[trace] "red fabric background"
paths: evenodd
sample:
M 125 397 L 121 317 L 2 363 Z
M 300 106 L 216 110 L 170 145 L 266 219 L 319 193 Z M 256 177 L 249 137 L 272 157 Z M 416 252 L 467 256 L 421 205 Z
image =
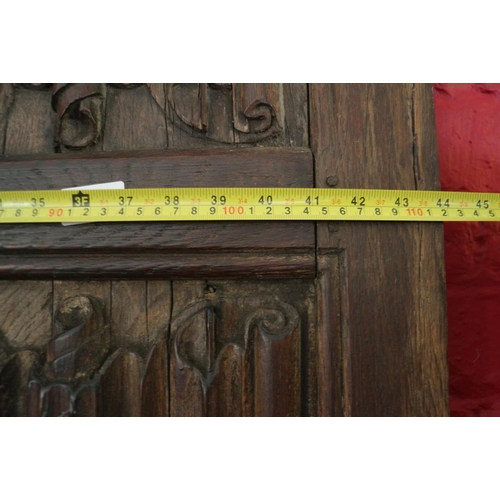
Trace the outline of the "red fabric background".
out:
M 447 287 L 450 387 L 450 406 L 452 416 L 500 416 L 500 223 L 445 223 L 445 255 Z M 442 190 L 500 192 L 500 84 L 434 84 L 434 95 Z

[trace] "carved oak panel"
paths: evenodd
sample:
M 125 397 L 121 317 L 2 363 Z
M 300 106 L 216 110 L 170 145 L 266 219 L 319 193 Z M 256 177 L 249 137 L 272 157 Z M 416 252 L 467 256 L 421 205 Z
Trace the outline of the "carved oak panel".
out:
M 163 292 L 153 307 L 162 310 L 162 327 L 149 338 L 145 335 L 131 339 L 132 329 L 141 329 L 140 320 L 148 321 L 139 310 L 126 317 L 127 303 L 123 300 L 113 304 L 103 293 L 106 289 L 99 283 L 77 286 L 83 293 L 73 295 L 70 287 L 62 286 L 70 296 L 57 294 L 52 332 L 40 331 L 30 346 L 15 344 L 15 331 L 2 324 L 4 348 L 9 354 L 0 372 L 0 414 L 42 416 L 124 416 L 128 415 L 217 416 L 297 416 L 311 411 L 305 403 L 313 390 L 314 378 L 309 379 L 307 363 L 312 361 L 302 347 L 315 344 L 315 291 L 312 281 L 288 280 L 283 282 L 245 283 L 223 281 L 203 282 L 172 282 L 172 294 Z M 140 302 L 141 295 L 137 286 L 125 291 L 128 282 L 113 282 L 118 291 L 114 296 L 134 291 L 133 299 Z
M 189 304 L 183 307 L 174 304 L 170 343 L 171 347 L 170 382 L 172 415 L 232 415 L 237 416 L 270 415 L 292 416 L 301 414 L 302 365 L 301 346 L 309 334 L 307 327 L 313 319 L 313 288 L 310 282 L 288 281 L 278 284 L 270 282 L 241 284 L 226 282 L 211 282 L 202 288 L 203 284 L 191 283 L 174 283 L 174 293 L 178 304 Z
M 111 84 L 56 83 L 52 84 L 0 84 L 0 125 L 3 121 L 1 114 L 7 115 L 14 104 L 14 95 L 25 91 L 43 93 L 50 97 L 50 110 L 45 109 L 46 119 L 55 123 L 55 146 L 57 151 L 94 148 L 103 139 L 106 116 L 106 106 L 112 103 L 115 90 L 132 91 L 143 87 L 147 92 L 151 101 L 155 103 L 174 126 L 197 138 L 222 143 L 255 143 L 270 138 L 283 136 L 285 129 L 285 104 L 283 84 L 242 83 L 183 84 L 179 83 L 163 84 Z M 111 94 L 111 102 L 108 104 L 108 90 Z M 51 111 L 56 115 L 50 116 Z
M 446 337 L 441 225 L 352 223 L 276 224 L 212 225 L 127 225 L 114 230 L 96 225 L 37 229 L 36 236 L 12 224 L 0 237 L 0 376 L 0 415 L 443 415 L 447 414 Z M 0 183 L 8 189 L 54 188 L 123 179 L 132 186 L 197 185 L 302 186 L 407 189 L 439 189 L 431 90 L 423 85 L 271 84 L 5 84 L 0 85 Z M 49 281 L 55 277 L 79 281 Z M 31 281 L 11 281 L 18 276 Z

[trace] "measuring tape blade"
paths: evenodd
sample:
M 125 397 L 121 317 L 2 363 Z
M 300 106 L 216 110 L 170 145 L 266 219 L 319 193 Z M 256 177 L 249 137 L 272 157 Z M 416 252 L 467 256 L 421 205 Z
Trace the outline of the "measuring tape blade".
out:
M 42 223 L 61 222 L 70 223 L 94 222 L 157 221 L 303 220 L 417 221 L 500 221 L 500 194 L 490 193 L 361 189 L 278 188 L 141 188 L 143 189 L 93 190 L 80 189 L 59 191 L 0 191 L 0 223 Z

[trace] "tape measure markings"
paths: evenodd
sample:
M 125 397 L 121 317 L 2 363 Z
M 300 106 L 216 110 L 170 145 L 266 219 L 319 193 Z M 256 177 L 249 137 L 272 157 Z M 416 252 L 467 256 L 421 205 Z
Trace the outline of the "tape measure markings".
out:
M 62 191 L 0 191 L 0 223 L 43 223 L 155 221 L 266 220 L 339 220 L 392 221 L 500 221 L 500 193 L 490 193 L 394 190 L 361 189 L 287 188 L 144 188 L 140 189 L 74 189 Z

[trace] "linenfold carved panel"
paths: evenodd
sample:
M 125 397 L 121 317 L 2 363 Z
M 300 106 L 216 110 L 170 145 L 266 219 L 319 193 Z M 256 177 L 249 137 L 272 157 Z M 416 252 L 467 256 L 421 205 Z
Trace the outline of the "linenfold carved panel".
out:
M 191 303 L 173 320 L 171 328 L 172 358 L 170 367 L 171 409 L 174 415 L 195 414 L 211 415 L 219 413 L 217 405 L 224 401 L 231 401 L 231 414 L 242 415 L 274 415 L 278 409 L 274 405 L 279 392 L 283 403 L 278 410 L 293 416 L 297 410 L 294 392 L 300 388 L 300 341 L 299 314 L 293 306 L 270 296 L 249 296 L 212 298 Z M 291 361 L 289 367 L 279 366 L 280 356 Z M 286 385 L 276 384 L 285 371 Z
M 263 415 L 290 416 L 302 414 L 303 360 L 300 347 L 308 332 L 307 327 L 314 322 L 312 310 L 313 294 L 312 283 L 305 280 L 286 280 L 279 282 L 213 282 L 203 289 L 199 284 L 187 282 L 174 282 L 174 300 L 170 333 L 170 415 L 207 415 L 244 416 Z
M 63 300 L 56 311 L 53 326 L 53 335 L 46 346 L 43 365 L 34 372 L 29 387 L 28 413 L 33 416 L 69 416 L 75 414 L 75 403 L 81 390 L 91 387 L 94 389 L 93 384 L 88 385 L 95 377 L 99 369 L 109 354 L 110 342 L 109 319 L 105 317 L 105 312 L 100 300 L 94 297 L 83 295 L 76 295 Z
M 52 91 L 52 107 L 57 116 L 56 143 L 66 148 L 80 150 L 96 144 L 103 134 L 107 84 L 125 91 L 132 90 L 142 85 L 146 86 L 152 99 L 159 105 L 172 123 L 195 137 L 223 143 L 249 143 L 256 142 L 281 134 L 283 129 L 282 88 L 280 84 L 201 83 L 193 84 L 117 84 L 53 83 L 55 84 L 17 84 L 17 86 L 34 91 Z M 6 84 L 3 94 L 7 95 L 11 86 Z
M 301 343 L 311 321 L 312 283 L 303 281 L 281 282 L 277 284 L 218 282 L 208 286 L 201 282 L 175 282 L 173 288 L 173 304 L 170 325 L 155 337 L 127 347 L 120 339 L 119 332 L 112 333 L 109 308 L 100 298 L 87 294 L 78 294 L 65 297 L 56 305 L 51 336 L 43 346 L 16 349 L 9 341 L 10 335 L 1 335 L 0 394 L 0 415 L 59 416 L 220 415 L 233 416 L 272 415 L 301 415 L 302 371 Z M 164 307 L 170 309 L 169 303 L 165 302 Z

